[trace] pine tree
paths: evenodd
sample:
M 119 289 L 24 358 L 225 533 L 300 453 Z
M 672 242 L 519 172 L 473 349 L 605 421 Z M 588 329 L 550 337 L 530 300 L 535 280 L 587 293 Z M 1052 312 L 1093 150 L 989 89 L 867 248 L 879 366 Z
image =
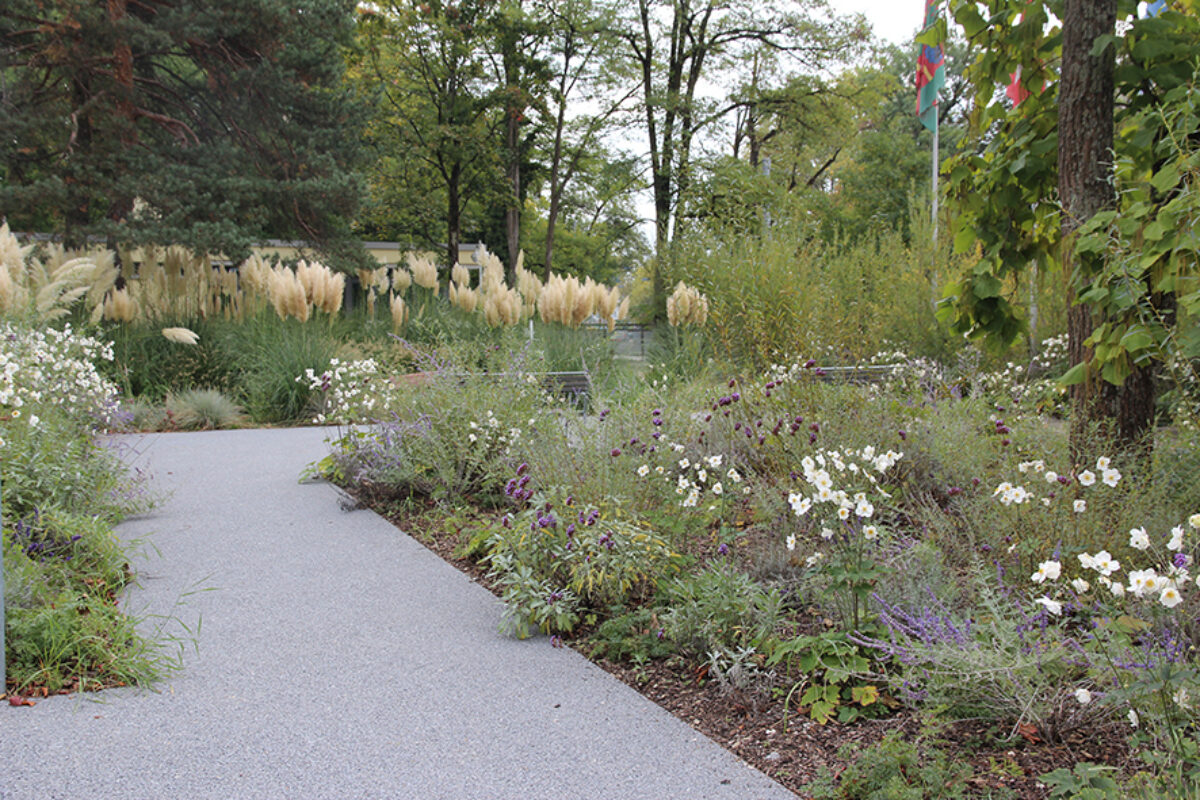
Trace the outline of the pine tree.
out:
M 94 236 L 119 244 L 181 244 L 196 250 L 243 258 L 252 242 L 273 237 L 304 240 L 326 250 L 357 258 L 362 252 L 349 244 L 349 221 L 361 192 L 353 170 L 361 115 L 342 86 L 343 55 L 354 25 L 354 0 L 110 0 L 10 0 L 0 22 L 0 212 L 14 229 L 52 231 L 74 246 Z

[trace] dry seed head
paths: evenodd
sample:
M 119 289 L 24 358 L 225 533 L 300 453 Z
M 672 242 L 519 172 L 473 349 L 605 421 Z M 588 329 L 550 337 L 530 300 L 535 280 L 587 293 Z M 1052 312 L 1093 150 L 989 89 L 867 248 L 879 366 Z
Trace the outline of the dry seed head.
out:
M 452 281 L 460 286 L 469 286 L 470 280 L 470 274 L 466 267 L 459 263 L 455 263 L 451 271 Z
M 436 266 L 427 258 L 410 252 L 406 256 L 409 269 L 412 274 L 413 282 L 422 287 L 437 292 L 439 288 Z
M 681 281 L 667 301 L 668 323 L 673 326 L 696 325 L 704 325 L 708 315 L 708 302 L 706 297 L 696 289 L 688 286 Z
M 104 318 L 119 322 L 132 322 L 137 315 L 137 304 L 131 297 L 127 288 L 112 290 L 104 304 Z
M 489 325 L 495 327 L 502 324 L 511 326 L 517 324 L 520 320 L 523 307 L 523 303 L 520 293 L 513 289 L 507 287 L 487 295 L 484 307 L 485 319 Z
M 333 271 L 326 268 L 325 273 L 326 289 L 323 310 L 330 315 L 336 315 L 341 309 L 344 301 L 345 289 L 345 274 Z
M 502 263 L 496 255 L 485 251 L 480 258 L 481 271 L 480 288 L 485 293 L 499 291 L 504 284 L 504 268 Z
M 254 254 L 240 266 L 239 271 L 242 289 L 251 296 L 265 296 L 269 294 L 269 286 L 271 269 L 259 254 Z
M 162 335 L 168 340 L 177 343 L 195 346 L 198 340 L 198 334 L 185 327 L 168 327 L 161 330 Z
M 394 330 L 399 331 L 404 325 L 407 320 L 408 314 L 408 309 L 403 299 L 400 295 L 393 293 L 390 300 L 390 309 Z
M 455 284 L 451 284 L 450 290 L 451 296 L 451 303 L 467 313 L 473 313 L 477 307 L 479 296 L 477 292 L 469 287 L 463 286 L 457 287 L 457 292 L 455 289 Z
M 412 275 L 408 270 L 403 267 L 397 266 L 392 270 L 392 288 L 402 294 L 412 285 L 413 281 Z

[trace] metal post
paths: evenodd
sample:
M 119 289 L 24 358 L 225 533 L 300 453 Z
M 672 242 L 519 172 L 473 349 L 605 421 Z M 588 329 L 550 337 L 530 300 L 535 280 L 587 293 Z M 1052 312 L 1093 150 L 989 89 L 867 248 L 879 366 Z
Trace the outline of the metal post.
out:
M 932 166 L 931 184 L 932 194 L 931 212 L 932 230 L 932 264 L 931 277 L 933 306 L 936 308 L 939 296 L 938 285 L 938 195 L 939 132 L 937 104 L 935 99 L 933 111 L 933 136 L 931 162 Z

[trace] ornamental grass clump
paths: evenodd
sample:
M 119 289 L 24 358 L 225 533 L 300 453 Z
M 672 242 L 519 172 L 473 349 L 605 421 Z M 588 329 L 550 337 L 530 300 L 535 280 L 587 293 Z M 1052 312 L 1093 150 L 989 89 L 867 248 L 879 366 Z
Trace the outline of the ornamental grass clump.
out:
M 182 430 L 208 430 L 233 428 L 244 424 L 245 418 L 241 408 L 221 392 L 214 389 L 194 389 L 174 394 L 168 394 L 164 406 L 173 426 Z
M 33 245 L 21 246 L 6 223 L 0 223 L 0 316 L 26 317 L 40 323 L 63 318 L 77 302 L 86 299 L 94 306 L 117 275 L 111 253 L 70 254 L 55 246 L 51 247 L 46 259 L 35 257 Z

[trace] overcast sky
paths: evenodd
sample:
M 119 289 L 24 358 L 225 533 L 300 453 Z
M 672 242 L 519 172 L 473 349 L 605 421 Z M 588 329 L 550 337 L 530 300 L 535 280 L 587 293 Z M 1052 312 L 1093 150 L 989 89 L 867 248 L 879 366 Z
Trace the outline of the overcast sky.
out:
M 879 37 L 897 44 L 910 44 L 917 29 L 923 24 L 925 5 L 924 0 L 829 0 L 830 5 L 836 12 L 845 13 L 859 12 L 864 14 Z

